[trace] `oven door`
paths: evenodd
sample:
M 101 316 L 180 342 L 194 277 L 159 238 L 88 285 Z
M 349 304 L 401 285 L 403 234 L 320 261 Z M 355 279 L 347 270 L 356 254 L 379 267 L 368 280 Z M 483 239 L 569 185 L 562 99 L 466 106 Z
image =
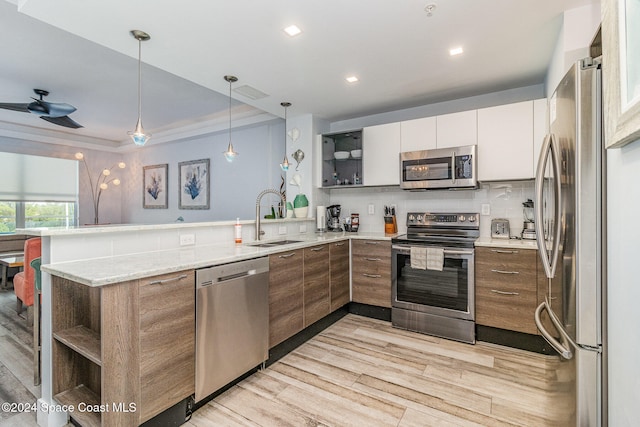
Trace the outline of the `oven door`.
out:
M 465 320 L 474 320 L 475 315 L 474 280 L 474 250 L 463 248 L 444 248 L 444 254 L 443 270 L 417 269 L 411 267 L 411 247 L 407 245 L 401 245 L 393 244 L 392 249 L 392 306 L 398 308 Z

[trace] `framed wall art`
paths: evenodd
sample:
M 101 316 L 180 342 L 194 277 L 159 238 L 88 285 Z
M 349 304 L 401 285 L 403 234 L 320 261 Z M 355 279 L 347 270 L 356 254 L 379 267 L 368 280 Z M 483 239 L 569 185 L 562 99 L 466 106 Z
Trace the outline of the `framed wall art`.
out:
M 162 164 L 158 165 L 143 166 L 143 208 L 148 209 L 164 209 L 168 208 L 168 188 L 167 184 L 168 174 L 168 164 Z
M 210 159 L 202 159 L 200 160 L 188 161 L 179 163 L 179 209 L 210 209 L 210 175 L 209 171 Z
M 640 49 L 640 2 L 636 0 L 604 0 L 602 5 L 603 15 L 602 25 L 603 59 L 603 84 L 605 143 L 607 148 L 620 147 L 630 142 L 640 139 L 640 57 L 638 53 Z

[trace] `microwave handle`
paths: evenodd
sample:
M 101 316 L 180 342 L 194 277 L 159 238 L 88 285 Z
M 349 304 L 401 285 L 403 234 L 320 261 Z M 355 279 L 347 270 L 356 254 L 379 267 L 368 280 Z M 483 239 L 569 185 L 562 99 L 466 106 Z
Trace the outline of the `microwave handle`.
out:
M 456 182 L 456 172 L 455 168 L 456 154 L 454 150 L 452 153 L 451 163 L 452 171 L 452 184 L 455 184 Z

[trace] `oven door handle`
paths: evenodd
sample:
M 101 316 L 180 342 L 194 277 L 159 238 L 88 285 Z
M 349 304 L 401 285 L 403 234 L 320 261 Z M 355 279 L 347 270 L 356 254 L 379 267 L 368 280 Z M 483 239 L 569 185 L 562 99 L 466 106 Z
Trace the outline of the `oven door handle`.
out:
M 472 249 L 444 249 L 444 255 L 474 255 L 474 250 Z M 392 245 L 392 249 L 398 253 L 406 254 L 410 254 L 411 246 L 403 245 Z

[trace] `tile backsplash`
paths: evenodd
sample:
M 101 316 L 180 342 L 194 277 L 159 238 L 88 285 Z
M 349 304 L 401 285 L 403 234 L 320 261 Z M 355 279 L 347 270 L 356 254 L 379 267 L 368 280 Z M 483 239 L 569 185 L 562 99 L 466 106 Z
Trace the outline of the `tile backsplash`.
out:
M 492 218 L 505 218 L 510 220 L 511 236 L 520 236 L 524 220 L 522 203 L 529 199 L 534 199 L 534 180 L 525 181 L 509 181 L 482 183 L 478 190 L 459 190 L 407 191 L 389 187 L 368 187 L 331 189 L 329 196 L 330 204 L 340 204 L 342 208 L 342 216 L 346 217 L 353 213 L 360 213 L 360 230 L 364 232 L 377 232 L 384 231 L 384 206 L 395 205 L 399 233 L 406 233 L 406 216 L 408 212 L 474 212 L 481 213 L 483 204 L 490 205 L 490 215 L 481 215 L 480 232 L 482 237 L 490 236 L 490 226 Z M 373 205 L 374 214 L 368 214 L 370 205 Z

